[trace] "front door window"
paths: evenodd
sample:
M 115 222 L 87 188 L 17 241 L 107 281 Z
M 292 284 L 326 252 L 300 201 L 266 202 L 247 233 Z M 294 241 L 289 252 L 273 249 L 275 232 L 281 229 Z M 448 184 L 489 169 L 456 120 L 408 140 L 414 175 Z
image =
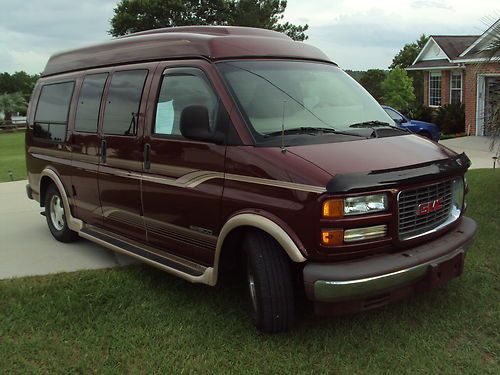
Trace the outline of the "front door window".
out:
M 200 105 L 208 108 L 210 128 L 214 129 L 218 107 L 218 101 L 203 72 L 195 68 L 173 68 L 167 70 L 163 77 L 158 101 L 156 111 L 156 116 L 154 133 L 160 135 L 166 135 L 181 136 L 180 129 L 180 117 L 182 112 L 185 107 L 193 105 Z

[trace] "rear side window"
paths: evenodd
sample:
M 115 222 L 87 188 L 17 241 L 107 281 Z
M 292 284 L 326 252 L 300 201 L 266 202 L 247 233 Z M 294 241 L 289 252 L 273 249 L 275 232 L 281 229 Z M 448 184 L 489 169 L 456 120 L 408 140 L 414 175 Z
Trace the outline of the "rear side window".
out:
M 79 98 L 75 122 L 75 130 L 81 132 L 97 133 L 99 114 L 101 99 L 108 73 L 100 73 L 102 74 L 87 75 L 84 80 Z
M 58 142 L 63 142 L 65 138 L 68 120 L 69 108 L 74 87 L 74 81 L 44 85 L 41 90 L 35 115 L 34 128 L 33 132 L 35 137 L 46 139 Z
M 218 99 L 203 72 L 196 68 L 172 68 L 166 70 L 162 82 L 156 110 L 156 116 L 154 133 L 160 135 L 171 135 L 180 136 L 180 117 L 183 109 L 188 106 L 195 105 L 202 105 L 208 109 L 210 127 L 214 129 L 216 121 L 218 106 Z
M 137 132 L 137 121 L 140 102 L 145 81 L 148 71 L 146 70 L 133 70 L 117 72 L 113 74 L 107 97 L 107 101 L 105 110 L 103 130 L 105 134 L 116 135 L 135 135 Z

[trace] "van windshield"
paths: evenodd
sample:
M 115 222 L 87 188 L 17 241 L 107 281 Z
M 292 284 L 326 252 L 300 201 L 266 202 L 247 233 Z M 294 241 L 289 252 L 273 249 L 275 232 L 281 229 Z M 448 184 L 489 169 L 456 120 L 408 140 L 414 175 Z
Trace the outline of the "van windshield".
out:
M 385 124 L 389 127 L 394 127 L 395 123 L 375 100 L 353 79 L 333 64 L 297 61 L 269 60 L 253 60 L 251 61 L 233 61 L 217 63 L 217 66 L 233 94 L 242 113 L 250 127 L 257 142 L 268 142 L 271 138 L 280 136 L 284 124 L 285 134 L 295 137 L 294 144 L 309 143 L 307 136 L 320 134 L 329 137 L 322 142 L 353 140 L 360 136 L 362 130 L 359 124 Z

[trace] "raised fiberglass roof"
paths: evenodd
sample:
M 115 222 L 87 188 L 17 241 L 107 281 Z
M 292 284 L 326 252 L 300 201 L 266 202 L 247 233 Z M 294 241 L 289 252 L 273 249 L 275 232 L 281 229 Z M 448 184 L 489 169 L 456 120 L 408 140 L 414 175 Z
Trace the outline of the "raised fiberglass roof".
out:
M 288 58 L 309 59 L 330 62 L 329 58 L 317 48 L 301 42 L 296 42 L 285 35 L 274 31 L 261 29 L 240 27 L 206 26 L 189 26 L 152 30 L 124 36 L 100 44 L 54 54 L 48 61 L 41 76 L 48 76 L 73 71 L 138 62 L 154 61 L 181 58 L 205 58 L 211 60 L 248 57 L 281 58 Z

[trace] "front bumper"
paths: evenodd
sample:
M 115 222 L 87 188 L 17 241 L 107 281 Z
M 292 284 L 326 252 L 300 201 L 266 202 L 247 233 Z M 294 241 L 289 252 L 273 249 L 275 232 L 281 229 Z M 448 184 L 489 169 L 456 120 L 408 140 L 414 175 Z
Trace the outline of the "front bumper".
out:
M 437 239 L 422 245 L 398 253 L 371 257 L 358 260 L 333 264 L 309 263 L 305 266 L 303 271 L 306 294 L 309 299 L 321 303 L 336 303 L 354 300 L 362 301 L 368 298 L 396 291 L 398 296 L 402 296 L 401 290 L 412 293 L 414 288 L 407 289 L 408 285 L 420 283 L 435 286 L 439 285 L 461 274 L 463 267 L 463 261 L 466 249 L 472 242 L 477 229 L 477 224 L 471 218 L 463 217 L 457 227 Z

